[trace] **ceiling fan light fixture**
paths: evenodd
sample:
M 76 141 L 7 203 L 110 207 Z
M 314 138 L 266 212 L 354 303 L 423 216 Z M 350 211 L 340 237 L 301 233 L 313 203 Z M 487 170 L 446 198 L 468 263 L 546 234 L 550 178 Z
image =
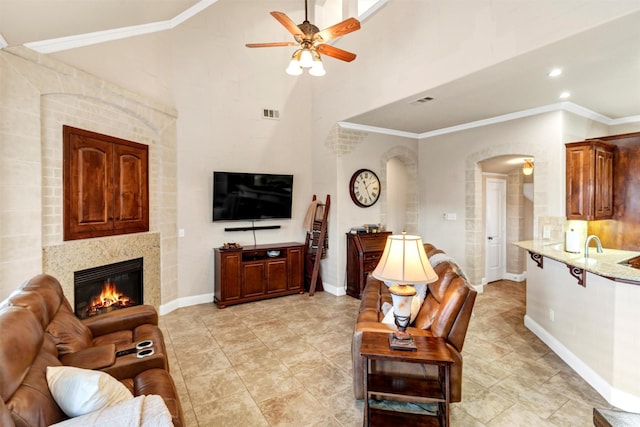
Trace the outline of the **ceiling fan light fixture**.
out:
M 351 62 L 356 58 L 355 54 L 324 43 L 360 29 L 360 22 L 354 18 L 348 18 L 339 23 L 326 28 L 321 31 L 308 20 L 308 1 L 305 0 L 305 19 L 303 23 L 298 25 L 283 12 L 273 11 L 269 13 L 294 36 L 295 42 L 249 43 L 244 46 L 251 48 L 258 48 L 282 46 L 292 46 L 299 45 L 299 49 L 294 52 L 288 66 L 285 70 L 287 74 L 296 76 L 302 74 L 302 68 L 309 68 L 309 73 L 314 76 L 322 76 L 326 74 L 321 60 L 320 53 L 327 56 L 347 62 Z
M 293 76 L 297 76 L 302 74 L 302 69 L 300 66 L 300 62 L 299 60 L 302 49 L 299 49 L 294 52 L 292 56 L 289 64 L 285 71 L 286 71 L 286 73 Z
M 303 71 L 298 62 L 297 59 L 292 59 L 289 64 L 285 71 L 286 71 L 286 73 L 290 75 L 295 76 L 301 75 Z
M 301 53 L 300 56 L 300 66 L 304 68 L 309 68 L 313 66 L 314 62 L 313 54 L 309 48 L 303 48 Z
M 322 61 L 319 54 L 316 53 L 316 57 L 314 59 L 313 64 L 309 71 L 309 74 L 313 76 L 324 76 L 326 73 L 325 69 L 324 69 Z

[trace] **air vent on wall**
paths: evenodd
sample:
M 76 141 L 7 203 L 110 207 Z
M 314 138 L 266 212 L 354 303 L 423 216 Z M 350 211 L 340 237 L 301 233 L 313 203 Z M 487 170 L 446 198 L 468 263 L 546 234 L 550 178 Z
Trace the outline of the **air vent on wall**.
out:
M 434 98 L 427 96 L 413 101 L 409 104 L 416 105 L 427 103 L 434 100 Z
M 263 112 L 263 118 L 267 119 L 278 120 L 279 120 L 280 116 L 279 115 L 279 110 L 271 109 L 266 109 L 266 108 L 262 110 Z

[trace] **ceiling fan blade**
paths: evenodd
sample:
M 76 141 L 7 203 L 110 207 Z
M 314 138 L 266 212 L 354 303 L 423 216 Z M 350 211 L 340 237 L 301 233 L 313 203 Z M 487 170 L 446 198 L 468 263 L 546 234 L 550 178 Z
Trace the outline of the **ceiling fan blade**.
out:
M 321 44 L 316 47 L 317 51 L 322 54 L 344 61 L 349 62 L 353 61 L 356 57 L 356 54 L 340 49 L 330 45 L 325 44 Z
M 299 41 L 298 38 L 302 38 L 303 36 L 302 32 L 298 26 L 285 14 L 277 11 L 273 11 L 269 13 L 277 20 Z
M 273 47 L 286 46 L 293 46 L 297 45 L 297 43 L 291 42 L 273 42 L 271 43 L 250 43 L 245 45 L 246 47 L 251 48 Z
M 314 35 L 314 41 L 326 42 L 330 40 L 360 29 L 360 22 L 354 18 L 350 18 L 339 23 L 329 27 L 319 32 Z

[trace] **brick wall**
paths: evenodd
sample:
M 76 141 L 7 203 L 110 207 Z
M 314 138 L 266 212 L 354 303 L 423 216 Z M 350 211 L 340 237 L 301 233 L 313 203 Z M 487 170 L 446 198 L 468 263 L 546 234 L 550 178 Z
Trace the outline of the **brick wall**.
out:
M 126 257 L 146 256 L 145 263 L 145 302 L 159 306 L 177 299 L 176 172 L 176 113 L 174 109 L 164 106 L 45 56 L 21 47 L 0 50 L 0 133 L 2 144 L 0 178 L 1 208 L 0 247 L 2 251 L 0 262 L 0 298 L 4 298 L 23 281 L 40 272 L 55 274 L 61 282 L 70 300 L 73 294 L 71 269 L 80 265 L 84 268 L 119 261 Z M 62 188 L 62 128 L 64 124 L 138 142 L 149 146 L 150 232 L 131 235 L 66 242 L 62 240 L 63 193 Z

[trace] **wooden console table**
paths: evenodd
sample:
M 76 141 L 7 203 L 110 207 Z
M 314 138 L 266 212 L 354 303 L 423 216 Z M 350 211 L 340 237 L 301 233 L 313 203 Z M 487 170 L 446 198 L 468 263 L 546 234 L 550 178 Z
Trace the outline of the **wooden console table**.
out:
M 251 246 L 238 249 L 214 249 L 215 268 L 214 301 L 221 308 L 235 304 L 298 293 L 304 293 L 304 265 L 305 247 L 303 243 L 289 242 Z
M 409 351 L 393 350 L 389 348 L 388 334 L 384 333 L 363 331 L 360 355 L 365 358 L 365 391 L 364 426 L 414 425 L 435 426 L 449 426 L 450 386 L 450 370 L 453 360 L 443 338 L 419 336 L 414 336 L 417 351 Z M 373 372 L 370 364 L 372 360 L 415 363 L 438 366 L 438 379 L 409 377 L 397 374 L 391 375 Z M 408 413 L 372 408 L 369 401 L 374 395 L 389 400 L 422 403 L 438 403 L 438 411 L 437 415 Z

